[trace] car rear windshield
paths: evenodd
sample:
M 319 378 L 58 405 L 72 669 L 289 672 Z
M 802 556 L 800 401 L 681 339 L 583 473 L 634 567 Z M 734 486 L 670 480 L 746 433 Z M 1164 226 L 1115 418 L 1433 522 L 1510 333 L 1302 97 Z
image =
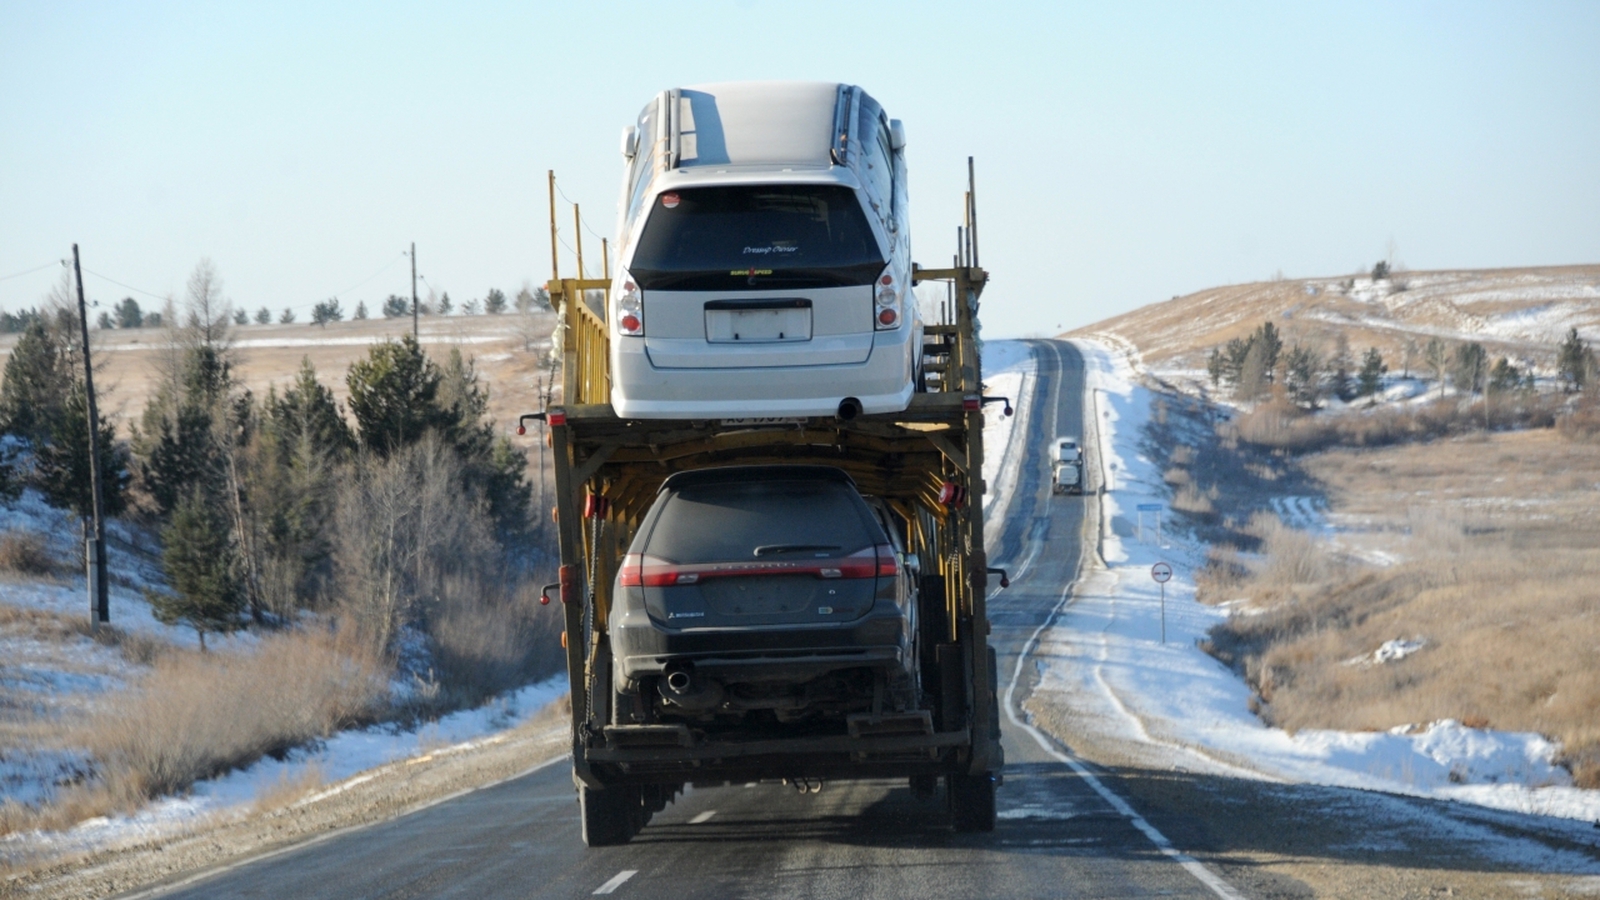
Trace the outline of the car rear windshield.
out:
M 787 560 L 840 557 L 869 547 L 882 540 L 863 501 L 845 483 L 811 480 L 788 480 L 687 486 L 669 494 L 647 537 L 646 545 L 634 549 L 679 565 L 762 559 Z
M 836 185 L 737 186 L 690 188 L 658 195 L 628 267 L 635 280 L 645 289 L 724 290 L 754 287 L 791 288 L 868 285 L 886 265 L 854 190 Z

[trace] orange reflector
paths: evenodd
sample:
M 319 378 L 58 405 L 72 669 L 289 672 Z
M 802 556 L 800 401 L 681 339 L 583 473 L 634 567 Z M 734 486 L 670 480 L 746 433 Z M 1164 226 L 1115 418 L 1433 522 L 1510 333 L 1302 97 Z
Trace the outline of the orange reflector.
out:
M 568 648 L 568 643 L 567 634 L 564 630 L 560 636 L 560 642 L 561 646 L 564 650 Z

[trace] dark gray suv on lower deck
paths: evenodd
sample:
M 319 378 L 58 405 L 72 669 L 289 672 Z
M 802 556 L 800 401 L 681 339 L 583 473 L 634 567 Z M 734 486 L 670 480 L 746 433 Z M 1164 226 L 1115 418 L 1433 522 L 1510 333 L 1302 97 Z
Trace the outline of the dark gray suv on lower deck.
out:
M 914 580 L 900 536 L 885 527 L 884 509 L 868 505 L 846 472 L 830 466 L 732 466 L 681 473 L 668 479 L 642 521 L 620 569 L 609 618 L 618 724 L 671 721 L 708 723 L 838 721 L 853 713 L 914 709 L 918 701 Z

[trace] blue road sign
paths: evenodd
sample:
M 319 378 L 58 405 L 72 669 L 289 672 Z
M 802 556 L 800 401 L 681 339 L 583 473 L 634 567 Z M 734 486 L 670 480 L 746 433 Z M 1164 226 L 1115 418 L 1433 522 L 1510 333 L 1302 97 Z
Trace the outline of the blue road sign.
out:
M 1158 512 L 1163 509 L 1163 505 L 1158 503 L 1141 503 L 1136 506 L 1137 511 L 1142 512 L 1146 512 L 1151 511 Z

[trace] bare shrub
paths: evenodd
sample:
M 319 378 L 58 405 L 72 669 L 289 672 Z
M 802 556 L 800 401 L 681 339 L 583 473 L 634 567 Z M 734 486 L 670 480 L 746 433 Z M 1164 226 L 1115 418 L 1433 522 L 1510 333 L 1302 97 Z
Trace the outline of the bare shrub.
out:
M 1163 481 L 1167 484 L 1176 487 L 1181 487 L 1190 484 L 1191 478 L 1190 473 L 1186 469 L 1175 465 L 1167 469 L 1163 474 Z
M 263 638 L 257 647 L 247 652 L 170 652 L 158 658 L 150 674 L 79 726 L 71 742 L 87 748 L 97 765 L 96 780 L 86 789 L 120 806 L 184 789 L 198 781 L 375 717 L 386 694 L 388 670 L 380 658 L 347 633 L 289 632 Z
M 1185 444 L 1180 444 L 1173 447 L 1169 459 L 1170 463 L 1176 466 L 1186 466 L 1190 465 L 1194 462 L 1196 455 L 1192 447 Z
M 542 608 L 537 601 L 537 589 L 529 585 L 513 595 L 475 578 L 448 578 L 429 615 L 428 632 L 430 647 L 446 697 L 439 698 L 454 705 L 474 705 L 497 693 L 554 673 L 563 659 L 558 638 L 563 621 L 560 611 Z
M 0 570 L 30 576 L 49 576 L 57 573 L 61 567 L 59 561 L 55 559 L 42 535 L 31 531 L 13 530 L 0 535 Z
M 1329 559 L 1312 536 L 1303 531 L 1286 526 L 1275 516 L 1259 512 L 1249 523 L 1246 531 L 1261 540 L 1262 548 L 1262 559 L 1256 570 L 1257 580 L 1266 586 L 1282 588 L 1317 584 L 1326 579 L 1330 570 Z
M 1591 397 L 1578 404 L 1570 411 L 1558 418 L 1556 424 L 1559 433 L 1566 439 L 1576 441 L 1593 441 L 1600 440 L 1600 403 Z
M 447 580 L 495 570 L 498 551 L 485 503 L 463 487 L 461 464 L 453 451 L 433 434 L 386 460 L 368 456 L 358 462 L 339 496 L 336 512 L 335 558 L 346 607 L 375 647 L 387 650 L 397 632 L 418 615 L 422 600 L 442 595 Z
M 1216 509 L 1212 497 L 1192 483 L 1185 483 L 1175 494 L 1171 504 L 1173 509 L 1199 518 L 1209 518 L 1215 515 Z

